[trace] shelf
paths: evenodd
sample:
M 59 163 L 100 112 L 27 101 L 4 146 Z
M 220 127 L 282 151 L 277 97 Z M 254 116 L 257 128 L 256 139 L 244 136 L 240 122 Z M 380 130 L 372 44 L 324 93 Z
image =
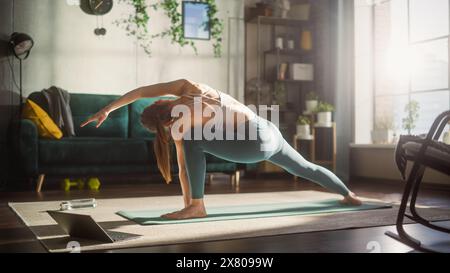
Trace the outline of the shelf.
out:
M 291 108 L 281 107 L 280 106 L 277 110 L 277 111 L 284 112 L 295 112 L 296 110 Z M 273 111 L 276 110 L 270 107 L 268 107 L 267 110 L 269 111 Z
M 312 162 L 312 163 L 319 164 L 330 164 L 330 165 L 334 163 L 333 161 L 319 160 L 315 160 L 313 161 Z
M 315 128 L 333 128 L 333 123 L 328 125 L 322 124 L 317 124 L 317 123 L 312 126 Z
M 294 135 L 295 140 L 300 141 L 312 141 L 314 140 L 314 136 L 312 135 L 310 135 L 310 138 L 301 138 L 304 137 L 297 134 Z
M 290 83 L 296 84 L 309 83 L 313 83 L 313 80 L 295 80 L 288 79 L 284 80 L 275 80 L 279 82 Z
M 281 112 L 296 112 L 298 111 L 294 108 L 287 108 L 286 106 L 282 106 L 280 107 L 279 107 L 278 111 Z M 270 108 L 269 111 L 272 110 L 274 110 Z
M 297 110 L 292 108 L 279 107 L 281 108 L 277 109 L 281 112 L 297 112 Z
M 293 19 L 276 17 L 262 16 L 259 16 L 252 18 L 246 22 L 250 23 L 255 24 L 258 24 L 258 20 L 260 24 L 269 25 L 275 25 L 293 27 L 308 27 L 312 26 L 311 21 Z
M 307 51 L 299 49 L 290 50 L 286 49 L 270 49 L 272 50 L 268 50 L 264 51 L 264 54 L 269 55 L 277 55 L 277 54 L 285 56 L 291 56 L 306 57 L 311 58 L 312 56 L 312 51 Z
M 350 148 L 355 149 L 361 149 L 359 148 L 366 149 L 395 149 L 395 148 L 397 144 L 360 144 L 350 143 L 349 146 Z

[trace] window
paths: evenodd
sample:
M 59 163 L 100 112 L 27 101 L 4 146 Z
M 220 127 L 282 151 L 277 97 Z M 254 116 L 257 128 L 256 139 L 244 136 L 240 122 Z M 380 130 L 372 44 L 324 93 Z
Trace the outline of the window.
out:
M 449 73 L 449 36 L 450 14 L 449 0 L 392 0 L 388 1 L 379 1 L 373 5 L 373 50 L 374 118 L 374 124 L 380 126 L 380 124 L 392 124 L 393 129 L 397 134 L 422 134 L 427 133 L 432 123 L 438 114 L 450 108 Z M 415 128 L 409 131 L 403 128 L 402 121 L 408 114 L 404 109 L 411 101 L 416 101 L 419 105 L 419 118 L 415 124 Z

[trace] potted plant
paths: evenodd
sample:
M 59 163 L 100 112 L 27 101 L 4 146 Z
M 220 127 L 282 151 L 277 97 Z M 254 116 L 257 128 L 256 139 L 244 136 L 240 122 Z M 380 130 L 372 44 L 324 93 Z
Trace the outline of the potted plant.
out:
M 277 104 L 281 107 L 284 107 L 286 104 L 286 88 L 284 83 L 282 82 L 276 81 L 274 84 L 274 99 L 273 103 Z
M 392 117 L 383 117 L 385 118 L 380 118 L 376 121 L 374 130 L 372 130 L 371 135 L 372 139 L 372 143 L 377 144 L 388 144 L 393 142 L 394 130 L 393 132 L 394 126 L 394 125 Z
M 310 135 L 310 119 L 307 117 L 302 115 L 298 117 L 297 124 L 297 135 L 301 136 L 302 137 L 309 137 Z
M 450 131 L 446 131 L 448 132 L 445 132 L 443 138 L 443 142 L 448 145 L 450 145 Z
M 311 113 L 315 110 L 318 105 L 318 98 L 317 94 L 313 91 L 310 91 L 312 92 L 307 93 L 306 98 L 306 111 L 307 113 Z
M 320 125 L 327 126 L 331 126 L 332 118 L 332 113 L 334 110 L 334 106 L 328 103 L 321 101 L 320 101 L 317 106 L 315 110 L 315 111 L 317 114 L 317 123 Z
M 419 113 L 418 112 L 420 108 L 419 104 L 416 100 L 412 100 L 407 104 L 406 105 L 404 110 L 407 115 L 406 117 L 402 119 L 402 125 L 403 129 L 407 130 L 409 135 L 411 132 L 416 127 L 415 123 L 416 123 L 419 117 Z

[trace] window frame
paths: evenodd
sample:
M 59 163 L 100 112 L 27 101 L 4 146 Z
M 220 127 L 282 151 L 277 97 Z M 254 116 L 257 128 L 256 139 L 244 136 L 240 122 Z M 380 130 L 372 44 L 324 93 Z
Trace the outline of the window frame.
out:
M 389 97 L 393 98 L 397 96 L 407 96 L 408 104 L 411 100 L 411 96 L 415 94 L 419 94 L 431 92 L 446 91 L 450 93 L 450 5 L 450 0 L 449 0 L 449 6 L 448 10 L 449 16 L 448 21 L 449 27 L 449 31 L 447 35 L 425 39 L 424 40 L 412 41 L 411 36 L 411 0 L 405 0 L 407 8 L 406 14 L 407 18 L 407 31 L 408 47 L 412 47 L 416 45 L 424 44 L 436 41 L 441 40 L 447 39 L 447 52 L 448 56 L 447 63 L 448 74 L 447 81 L 447 88 L 441 88 L 418 90 L 414 91 L 412 88 L 412 76 L 408 75 L 407 90 L 393 94 L 377 94 L 377 71 L 376 62 L 374 60 L 372 71 L 373 75 L 373 89 L 372 96 L 373 106 L 372 110 L 373 124 L 375 125 L 377 121 L 377 98 L 384 97 Z M 372 37 L 375 38 L 375 33 L 376 19 L 375 12 L 376 6 L 391 2 L 396 0 L 382 0 L 372 5 Z M 375 41 L 377 39 L 373 39 L 372 44 L 373 49 L 372 52 L 372 56 L 373 60 L 377 59 L 376 58 Z M 450 94 L 448 104 L 450 108 Z

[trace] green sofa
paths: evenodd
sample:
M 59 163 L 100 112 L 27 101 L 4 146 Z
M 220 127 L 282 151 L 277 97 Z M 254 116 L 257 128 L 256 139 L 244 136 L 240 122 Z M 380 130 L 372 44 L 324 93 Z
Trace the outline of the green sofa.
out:
M 20 120 L 20 135 L 18 139 L 17 152 L 21 170 L 27 177 L 35 179 L 37 183 L 36 190 L 40 191 L 46 175 L 51 176 L 76 177 L 127 174 L 155 174 L 159 173 L 154 155 L 152 142 L 154 138 L 154 134 L 145 129 L 140 123 L 140 115 L 144 108 L 162 98 L 142 99 L 111 113 L 106 121 L 99 128 L 95 128 L 95 124 L 91 124 L 81 128 L 80 123 L 117 98 L 119 96 L 111 95 L 83 94 L 72 93 L 70 103 L 75 129 L 76 137 L 69 137 L 58 140 L 39 139 L 36 126 L 31 121 L 24 119 Z M 225 173 L 230 174 L 232 183 L 238 183 L 239 177 L 239 164 L 223 160 L 206 153 L 207 173 Z M 48 112 L 48 105 L 41 92 L 34 92 L 28 97 L 39 105 Z M 175 174 L 179 171 L 176 162 L 176 152 L 173 145 L 172 153 L 173 165 L 172 169 Z

